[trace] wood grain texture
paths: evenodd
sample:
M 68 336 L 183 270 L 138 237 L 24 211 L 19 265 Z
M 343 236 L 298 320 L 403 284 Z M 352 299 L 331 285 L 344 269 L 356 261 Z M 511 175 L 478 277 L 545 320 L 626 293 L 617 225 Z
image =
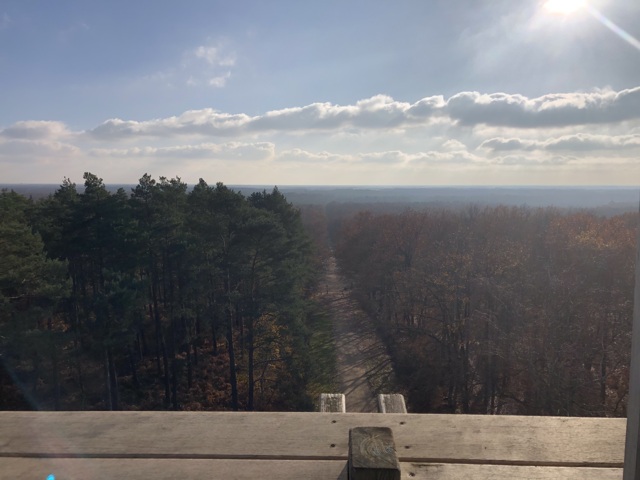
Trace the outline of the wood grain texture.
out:
M 622 468 L 547 467 L 485 465 L 435 464 L 423 464 L 401 463 L 402 479 L 429 480 L 536 480 L 622 480 Z
M 622 467 L 626 419 L 406 414 L 250 413 L 218 412 L 0 412 L 0 456 L 50 455 L 191 458 L 230 458 L 347 460 L 349 429 L 362 426 L 390 427 L 393 431 L 399 460 L 438 463 L 491 463 L 560 466 Z
M 54 474 L 58 480 L 143 480 L 208 479 L 241 480 L 269 479 L 290 480 L 347 480 L 347 461 L 339 461 L 222 460 L 148 459 L 94 459 L 60 458 L 47 459 L 35 458 L 0 458 L 0 480 L 45 480 L 49 474 Z M 622 468 L 578 468 L 477 465 L 401 463 L 402 479 L 422 480 L 622 480 Z
M 349 431 L 349 480 L 400 480 L 400 467 L 397 459 L 395 445 L 391 429 L 386 427 L 357 427 Z
M 45 480 L 49 474 L 54 474 L 57 480 L 193 480 L 197 479 L 244 480 L 270 479 L 287 480 L 347 480 L 347 466 L 345 461 L 230 460 L 166 459 L 90 459 L 68 458 L 47 459 L 25 458 L 0 458 L 0 480 Z
M 399 394 L 378 394 L 378 409 L 380 413 L 402 413 L 406 414 L 407 412 L 405 401 L 403 395 Z
M 320 396 L 320 412 L 325 413 L 346 413 L 346 408 L 345 395 L 340 393 L 341 394 L 335 394 L 321 393 Z

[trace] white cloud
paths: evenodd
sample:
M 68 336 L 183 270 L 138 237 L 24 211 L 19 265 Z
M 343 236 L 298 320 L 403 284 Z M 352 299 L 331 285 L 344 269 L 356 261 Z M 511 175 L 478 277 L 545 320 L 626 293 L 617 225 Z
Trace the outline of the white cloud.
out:
M 236 64 L 237 54 L 229 48 L 227 42 L 220 41 L 216 43 L 208 43 L 183 51 L 180 60 L 173 65 L 159 71 L 143 75 L 133 80 L 130 85 L 138 88 L 150 86 L 148 84 L 161 85 L 170 88 L 185 86 L 193 88 L 203 87 L 222 88 L 226 86 L 231 76 L 233 68 Z
M 571 163 L 575 161 L 575 157 L 558 156 L 548 157 L 533 157 L 521 155 L 507 155 L 503 156 L 497 157 L 487 162 L 495 165 L 510 166 L 546 167 L 563 165 Z
M 428 164 L 466 164 L 481 163 L 483 159 L 473 154 L 463 150 L 450 152 L 432 151 L 411 155 L 409 160 L 413 163 Z
M 466 146 L 461 142 L 455 139 L 447 139 L 442 145 L 442 149 L 446 150 L 447 151 L 451 151 L 466 150 Z
M 67 156 L 74 156 L 80 153 L 80 149 L 73 145 L 54 141 L 13 139 L 9 140 L 0 140 L 0 161 L 4 159 L 10 161 L 12 157 L 20 156 L 21 157 L 27 156 L 38 157 L 52 157 L 61 158 Z
M 222 144 L 207 143 L 194 145 L 179 145 L 167 147 L 156 147 L 150 146 L 121 149 L 91 149 L 88 154 L 98 157 L 107 157 L 128 158 L 132 157 L 153 158 L 159 157 L 166 158 L 181 158 L 216 159 L 220 160 L 231 159 L 241 159 L 249 161 L 260 161 L 270 159 L 274 154 L 275 145 L 268 142 L 250 143 L 230 142 Z
M 225 42 L 220 41 L 214 44 L 201 45 L 192 50 L 185 53 L 182 65 L 182 73 L 189 73 L 185 83 L 189 87 L 208 86 L 214 88 L 224 88 L 231 76 L 231 68 L 235 66 L 237 57 L 235 52 L 230 50 Z
M 420 164 L 456 164 L 481 162 L 481 158 L 466 151 L 448 152 L 430 151 L 424 152 L 410 153 L 399 150 L 346 154 L 334 153 L 325 151 L 319 152 L 312 152 L 301 149 L 291 149 L 276 155 L 275 160 L 280 161 L 307 163 L 316 163 L 367 164 L 372 164 L 392 166 L 402 166 L 409 167 Z
M 495 152 L 520 150 L 529 151 L 539 150 L 560 151 L 565 150 L 586 152 L 590 151 L 635 149 L 640 148 L 640 134 L 612 136 L 592 134 L 574 134 L 543 140 L 536 140 L 513 138 L 492 138 L 484 141 L 479 147 Z
M 209 65 L 216 66 L 230 67 L 235 65 L 236 59 L 235 52 L 223 53 L 223 48 L 221 45 L 213 46 L 205 46 L 203 45 L 196 48 L 194 52 L 194 56 L 199 59 L 206 61 Z
M 261 115 L 232 114 L 220 112 L 210 108 L 206 109 L 189 111 L 179 116 L 138 122 L 129 120 L 111 119 L 90 131 L 96 138 L 105 137 L 111 139 L 119 137 L 125 138 L 134 135 L 146 136 L 197 135 L 209 135 L 220 136 L 279 131 L 286 133 L 293 131 L 316 130 L 336 130 L 346 127 L 353 127 L 363 129 L 385 129 L 422 124 L 427 126 L 430 122 L 425 106 L 433 103 L 431 99 L 424 99 L 414 104 L 394 101 L 391 97 L 379 95 L 358 102 L 354 105 L 341 106 L 329 103 L 315 103 L 302 107 L 294 107 L 271 111 Z M 433 108 L 431 114 L 439 114 Z
M 251 119 L 248 115 L 240 114 L 236 115 L 224 113 L 209 109 L 187 111 L 179 116 L 140 122 L 131 120 L 109 119 L 99 126 L 87 132 L 91 137 L 101 140 L 110 140 L 127 139 L 143 137 L 158 137 L 163 138 L 175 136 L 224 136 L 241 134 L 241 127 L 245 126 Z
M 224 87 L 226 84 L 231 75 L 230 72 L 227 72 L 223 75 L 217 76 L 210 79 L 209 78 L 208 85 L 209 85 L 213 87 L 220 88 Z
M 559 128 L 600 124 L 610 124 L 640 119 L 640 87 L 617 92 L 603 91 L 587 93 L 553 94 L 530 99 L 524 96 L 501 93 L 483 94 L 476 92 L 462 92 L 446 100 L 441 97 L 428 97 L 412 103 L 397 101 L 388 96 L 380 95 L 361 100 L 351 105 L 338 105 L 326 102 L 270 111 L 261 115 L 231 114 L 211 109 L 193 110 L 176 117 L 143 121 L 111 119 L 90 131 L 95 138 L 118 139 L 137 135 L 162 137 L 181 135 L 223 136 L 270 132 L 290 133 L 296 131 L 340 131 L 346 128 L 369 130 L 427 127 L 444 120 L 456 123 L 460 127 L 480 125 L 518 129 Z M 212 86 L 223 86 L 230 73 L 220 77 L 213 77 L 210 82 Z M 196 83 L 196 79 L 190 78 L 189 82 Z
M 241 183 L 241 178 L 279 182 L 279 175 L 296 183 L 319 183 L 337 177 L 343 183 L 428 183 L 435 182 L 474 183 L 517 182 L 517 175 L 533 175 L 519 182 L 541 182 L 545 174 L 552 182 L 573 181 L 568 173 L 571 167 L 601 172 L 616 166 L 604 178 L 624 184 L 632 181 L 640 148 L 640 114 L 629 107 L 640 95 L 640 89 L 547 95 L 536 98 L 500 93 L 486 95 L 464 92 L 447 99 L 437 96 L 420 99 L 414 103 L 399 101 L 385 95 L 378 95 L 345 105 L 324 102 L 269 111 L 258 115 L 225 112 L 209 108 L 187 111 L 175 116 L 146 120 L 109 119 L 93 129 L 80 132 L 72 131 L 61 121 L 22 121 L 0 129 L 0 162 L 15 165 L 17 160 L 66 167 L 68 158 L 81 168 L 105 168 L 123 173 L 136 169 L 130 176 L 138 178 L 140 171 L 177 168 L 193 174 L 220 171 Z M 584 184 L 588 174 L 574 177 Z M 593 183 L 601 183 L 601 177 L 593 177 Z
M 212 64 L 216 63 L 218 55 L 218 47 L 211 47 L 199 46 L 194 53 L 195 57 L 203 59 L 208 62 L 206 63 Z
M 556 127 L 608 123 L 640 118 L 640 87 L 615 92 L 610 90 L 600 90 L 589 93 L 552 94 L 530 99 L 521 95 L 512 95 L 503 93 L 483 94 L 476 92 L 462 92 L 451 97 L 443 109 L 450 118 L 464 125 L 475 125 L 480 124 L 521 128 Z
M 343 155 L 332 153 L 326 151 L 314 152 L 307 151 L 299 148 L 293 148 L 295 149 L 285 150 L 278 154 L 277 159 L 282 162 L 316 163 L 321 164 L 339 163 L 353 162 L 356 158 L 352 155 Z
M 53 121 L 19 121 L 10 126 L 0 130 L 0 138 L 32 140 L 58 138 L 66 136 L 70 134 L 65 124 L 61 122 Z

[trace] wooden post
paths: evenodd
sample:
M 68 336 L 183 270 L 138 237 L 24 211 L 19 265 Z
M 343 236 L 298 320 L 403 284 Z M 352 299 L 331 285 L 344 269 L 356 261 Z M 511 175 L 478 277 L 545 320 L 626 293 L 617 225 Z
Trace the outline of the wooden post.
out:
M 635 280 L 631 359 L 630 363 L 629 396 L 627 407 L 627 422 L 623 480 L 640 480 L 640 356 L 640 208 L 639 206 L 637 246 L 635 270 Z
M 378 394 L 378 407 L 379 413 L 402 413 L 406 414 L 407 411 L 403 395 L 399 394 Z
M 320 396 L 320 412 L 327 413 L 333 412 L 342 413 L 346 413 L 346 403 L 344 394 L 334 394 L 322 393 Z
M 348 462 L 349 480 L 400 480 L 401 476 L 400 466 L 397 458 L 394 439 L 391 429 L 386 427 L 358 427 L 349 430 L 349 458 Z

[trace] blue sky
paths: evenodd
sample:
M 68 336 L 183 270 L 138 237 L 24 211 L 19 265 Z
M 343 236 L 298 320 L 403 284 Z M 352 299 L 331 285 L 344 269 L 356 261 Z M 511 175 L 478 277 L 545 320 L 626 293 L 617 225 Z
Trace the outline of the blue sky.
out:
M 200 178 L 234 184 L 356 184 L 435 185 L 517 184 L 638 185 L 640 174 L 640 52 L 632 39 L 640 37 L 640 3 L 636 0 L 594 0 L 570 15 L 551 14 L 540 0 L 485 0 L 197 1 L 40 1 L 6 0 L 0 4 L 0 183 L 59 183 L 65 175 L 80 184 L 84 170 L 96 173 L 108 182 L 133 183 L 146 172 L 195 182 Z

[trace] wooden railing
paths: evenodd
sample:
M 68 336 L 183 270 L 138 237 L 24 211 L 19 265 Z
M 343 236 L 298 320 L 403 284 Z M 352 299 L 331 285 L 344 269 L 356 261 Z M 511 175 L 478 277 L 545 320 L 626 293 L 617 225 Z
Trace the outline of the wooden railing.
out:
M 356 429 L 386 428 L 391 432 L 402 479 L 449 480 L 457 479 L 486 480 L 528 479 L 535 480 L 622 480 L 626 419 L 378 413 L 162 412 L 0 412 L 0 479 L 43 480 L 53 474 L 57 480 L 118 479 L 124 480 L 213 479 L 347 479 L 349 468 L 349 438 Z

